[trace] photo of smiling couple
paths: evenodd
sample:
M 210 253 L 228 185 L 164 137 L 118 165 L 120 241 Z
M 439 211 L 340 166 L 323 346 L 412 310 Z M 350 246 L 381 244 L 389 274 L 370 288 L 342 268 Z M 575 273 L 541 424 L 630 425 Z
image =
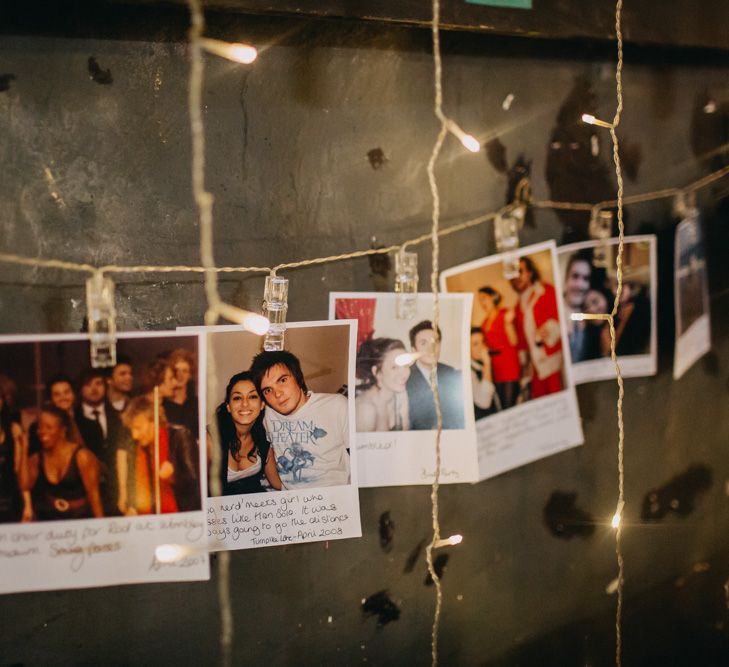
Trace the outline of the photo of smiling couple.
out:
M 235 373 L 228 379 L 223 399 L 216 407 L 215 414 L 223 459 L 220 479 L 223 496 L 345 485 L 350 484 L 349 427 L 346 373 L 343 380 L 333 369 L 313 369 L 310 382 L 305 376 L 299 356 L 291 351 L 261 351 L 253 357 L 249 369 Z M 335 391 L 313 391 L 309 386 L 312 382 L 319 388 L 335 389 Z M 208 452 L 214 446 L 208 429 Z

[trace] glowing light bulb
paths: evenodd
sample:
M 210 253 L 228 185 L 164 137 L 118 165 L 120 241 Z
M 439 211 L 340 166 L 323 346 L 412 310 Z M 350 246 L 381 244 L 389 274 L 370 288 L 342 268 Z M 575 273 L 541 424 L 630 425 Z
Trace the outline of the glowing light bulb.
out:
M 619 512 L 617 512 L 613 515 L 611 523 L 612 528 L 616 529 L 620 526 L 621 522 L 621 516 Z
M 401 353 L 395 357 L 394 361 L 396 365 L 401 366 L 409 366 L 413 364 L 421 354 L 417 353 Z
M 480 143 L 476 138 L 471 135 L 467 134 L 460 138 L 461 142 L 466 149 L 470 151 L 475 153 L 479 152 L 481 148 Z
M 165 544 L 161 545 L 158 545 L 155 550 L 155 556 L 156 560 L 162 563 L 171 563 L 179 561 L 185 556 L 187 549 L 181 545 L 173 544 Z
M 258 53 L 256 48 L 252 46 L 238 43 L 230 44 L 230 59 L 243 64 L 249 64 L 255 61 L 257 58 Z
M 219 303 L 217 309 L 220 315 L 229 320 L 238 324 L 242 324 L 245 329 L 257 335 L 264 335 L 268 332 L 270 325 L 269 319 L 262 315 L 241 309 L 225 303 Z
M 572 321 L 582 321 L 585 319 L 585 315 L 582 313 L 572 313 L 570 317 Z
M 453 134 L 462 144 L 468 151 L 476 153 L 480 151 L 481 147 L 480 143 L 473 135 L 467 134 L 456 123 L 450 119 L 446 119 L 445 123 L 447 130 Z
M 247 330 L 258 335 L 264 335 L 268 332 L 270 325 L 269 319 L 259 314 L 249 313 L 243 319 L 242 324 Z
M 439 548 L 449 546 L 454 546 L 460 544 L 463 540 L 463 535 L 457 534 L 444 539 L 437 540 L 434 545 L 434 548 Z
M 612 128 L 613 126 L 612 124 L 597 118 L 591 114 L 583 114 L 581 117 L 582 121 L 588 124 L 595 125 L 601 127 L 608 128 Z
M 238 63 L 249 64 L 256 60 L 258 53 L 256 48 L 249 45 L 238 43 L 230 43 L 218 40 L 203 37 L 200 41 L 202 47 L 207 51 L 216 55 Z

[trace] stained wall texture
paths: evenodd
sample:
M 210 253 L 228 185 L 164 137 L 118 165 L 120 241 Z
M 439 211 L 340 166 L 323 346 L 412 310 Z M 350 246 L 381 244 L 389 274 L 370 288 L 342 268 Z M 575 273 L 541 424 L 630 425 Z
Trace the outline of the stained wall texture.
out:
M 428 231 L 431 207 L 425 167 L 438 128 L 432 112 L 432 62 L 428 31 L 357 24 L 213 16 L 211 32 L 228 39 L 247 39 L 265 48 L 252 68 L 207 58 L 205 93 L 208 186 L 215 196 L 215 255 L 219 265 L 265 265 L 399 242 Z M 94 15 L 34 30 L 30 19 L 0 36 L 0 203 L 3 252 L 105 264 L 199 264 L 198 225 L 191 195 L 184 12 L 151 10 L 123 13 L 100 10 Z M 614 511 L 617 490 L 615 384 L 606 382 L 578 388 L 586 444 L 476 485 L 441 488 L 442 531 L 463 533 L 464 543 L 444 554 L 444 614 L 440 633 L 443 665 L 612 664 L 614 596 L 605 592 L 616 573 L 613 532 L 604 524 Z M 723 182 L 699 196 L 709 239 L 714 349 L 679 382 L 672 381 L 672 221 L 669 201 L 629 208 L 628 232 L 659 234 L 659 372 L 656 377 L 626 381 L 626 592 L 625 665 L 691 656 L 691 664 L 720 664 L 729 656 L 725 597 L 727 534 L 729 319 L 727 315 L 727 185 Z M 361 490 L 363 539 L 233 553 L 232 572 L 236 664 L 427 664 L 435 591 L 427 584 L 422 548 L 430 533 L 429 489 L 424 487 Z M 473 156 L 449 138 L 438 166 L 444 224 L 467 219 L 505 204 L 514 165 L 529 165 L 535 197 L 598 201 L 614 192 L 609 136 L 598 132 L 597 156 L 576 111 L 611 118 L 615 105 L 613 48 L 601 44 L 525 41 L 454 33 L 444 37 L 445 110 L 491 147 Z M 3 664 L 213 664 L 217 658 L 219 626 L 215 582 L 5 596 L 0 644 Z M 625 112 L 621 126 L 628 193 L 687 183 L 726 163 L 724 154 L 706 155 L 729 140 L 729 57 L 720 53 L 629 49 L 625 73 Z M 0 264 L 1 333 L 80 331 L 84 312 L 83 281 L 79 275 Z M 118 277 L 119 328 L 139 331 L 201 323 L 205 302 L 199 275 L 157 274 Z M 388 290 L 393 277 L 387 263 L 359 260 L 290 271 L 290 320 L 325 319 L 329 290 Z M 581 237 L 586 219 L 538 210 L 522 234 L 522 243 Z M 494 252 L 492 229 L 481 226 L 442 240 L 442 268 Z M 691 512 L 646 523 L 640 516 L 643 498 L 676 478 L 681 502 L 691 502 Z M 228 274 L 220 285 L 225 298 L 243 307 L 259 307 L 263 279 Z M 598 523 L 591 535 L 555 535 L 554 508 L 565 508 L 568 526 L 575 506 Z M 711 471 L 709 490 L 698 491 L 683 474 L 694 463 Z M 422 285 L 428 284 L 429 250 L 419 246 Z

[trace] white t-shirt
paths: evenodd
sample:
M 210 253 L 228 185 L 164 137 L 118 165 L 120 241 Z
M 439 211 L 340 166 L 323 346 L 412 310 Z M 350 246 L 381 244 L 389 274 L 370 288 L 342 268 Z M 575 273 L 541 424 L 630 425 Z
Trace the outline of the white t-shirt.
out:
M 280 415 L 268 405 L 265 410 L 264 426 L 275 455 L 280 478 L 287 489 L 344 485 L 349 483 L 350 464 L 347 449 L 349 441 L 348 400 L 339 394 L 309 393 L 307 402 L 294 413 L 289 415 Z

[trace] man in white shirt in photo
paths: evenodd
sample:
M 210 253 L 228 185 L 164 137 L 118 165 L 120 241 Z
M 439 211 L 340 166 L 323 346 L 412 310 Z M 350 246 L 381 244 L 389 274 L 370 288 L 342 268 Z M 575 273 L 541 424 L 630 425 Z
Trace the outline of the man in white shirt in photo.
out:
M 340 394 L 315 393 L 308 390 L 298 358 L 289 351 L 260 352 L 253 360 L 250 370 L 257 388 L 266 404 L 264 424 L 268 440 L 273 448 L 280 477 L 285 488 L 289 489 L 343 485 L 350 483 L 348 399 Z

